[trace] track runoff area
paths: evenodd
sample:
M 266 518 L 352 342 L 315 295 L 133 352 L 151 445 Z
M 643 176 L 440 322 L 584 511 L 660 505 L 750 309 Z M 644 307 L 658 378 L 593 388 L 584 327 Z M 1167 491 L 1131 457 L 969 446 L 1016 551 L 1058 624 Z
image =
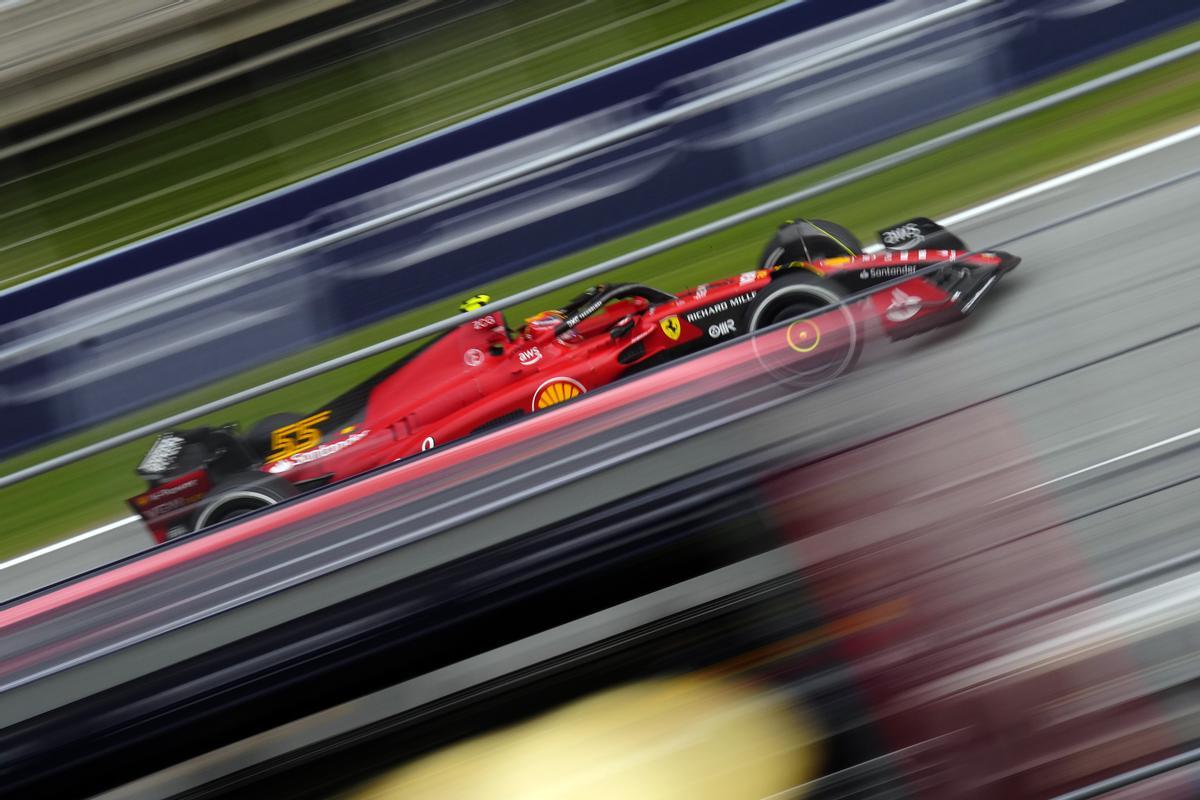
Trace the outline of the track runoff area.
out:
M 27 580 L 17 572 L 4 575 L 5 596 L 13 597 L 99 566 L 112 560 L 148 549 L 152 544 L 138 517 L 129 516 L 0 563 L 0 573 L 26 565 Z M 978 220 L 1005 210 L 1012 210 L 1032 200 L 1120 166 L 1183 144 L 1200 136 L 1200 124 L 994 199 L 945 217 L 939 222 L 949 228 Z M 1199 428 L 1113 457 L 1081 469 L 1080 473 L 1182 440 L 1200 435 Z

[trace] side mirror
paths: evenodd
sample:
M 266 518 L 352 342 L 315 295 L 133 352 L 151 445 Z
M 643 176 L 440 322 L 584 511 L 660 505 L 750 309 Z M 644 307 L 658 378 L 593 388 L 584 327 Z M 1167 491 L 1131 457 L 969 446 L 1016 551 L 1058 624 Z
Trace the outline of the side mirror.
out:
M 610 337 L 614 340 L 621 338 L 629 333 L 635 325 L 636 320 L 631 315 L 625 317 L 614 325 L 609 332 Z

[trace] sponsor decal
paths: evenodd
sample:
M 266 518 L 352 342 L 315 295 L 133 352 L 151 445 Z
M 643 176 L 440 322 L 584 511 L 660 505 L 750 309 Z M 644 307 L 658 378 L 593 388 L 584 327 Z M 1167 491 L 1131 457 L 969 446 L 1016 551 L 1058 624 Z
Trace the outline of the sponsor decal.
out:
M 354 444 L 367 436 L 371 431 L 364 430 L 357 433 L 351 434 L 347 438 L 326 444 L 310 450 L 295 454 L 289 459 L 296 464 L 300 465 L 323 458 L 338 452 Z
M 708 329 L 708 335 L 712 338 L 716 339 L 736 332 L 736 321 L 729 319 L 711 325 Z
M 919 264 L 909 264 L 887 267 L 864 269 L 858 274 L 861 279 L 898 277 L 912 274 L 917 271 Z
M 707 296 L 708 292 L 708 288 L 707 283 L 696 288 L 693 295 L 694 299 L 700 300 Z
M 161 486 L 133 499 L 138 511 L 146 521 L 153 522 L 190 506 L 203 499 L 211 486 L 205 475 L 200 475 L 172 484 Z
M 845 265 L 851 261 L 851 257 L 842 256 L 839 257 L 822 260 L 823 265 L 829 267 L 836 267 Z
M 276 462 L 317 446 L 321 441 L 321 434 L 317 427 L 322 422 L 326 421 L 331 415 L 331 411 L 325 410 L 287 426 L 282 427 L 272 432 L 270 442 L 271 452 L 267 459 L 268 464 Z
M 192 498 L 177 497 L 167 501 L 150 507 L 143 510 L 143 518 L 148 522 L 152 522 L 190 505 L 200 499 L 202 495 Z
M 806 319 L 792 323 L 786 330 L 786 341 L 790 348 L 799 353 L 807 353 L 816 349 L 821 339 L 821 330 L 815 321 Z
M 569 327 L 575 327 L 577 324 L 600 308 L 604 302 L 604 297 L 601 295 L 581 308 L 570 317 L 565 320 L 565 324 Z
M 881 238 L 884 244 L 889 247 L 898 245 L 915 239 L 919 241 L 922 237 L 920 228 L 916 223 L 911 222 L 904 225 L 883 231 L 881 234 Z
M 493 328 L 499 324 L 497 320 L 494 316 L 490 314 L 472 321 L 473 330 L 481 330 Z
M 579 381 L 566 377 L 556 377 L 545 382 L 534 392 L 532 403 L 532 411 L 537 411 L 572 399 L 584 393 L 586 389 Z
M 902 322 L 912 318 L 919 312 L 922 306 L 922 300 L 915 296 L 909 295 L 898 288 L 894 288 L 891 294 L 891 303 L 885 313 L 887 319 L 894 322 Z
M 724 312 L 743 305 L 749 302 L 757 296 L 756 290 L 748 293 L 731 298 L 687 314 L 684 317 L 686 321 L 693 323 Z
M 682 330 L 680 322 L 677 315 L 672 315 L 661 320 L 659 324 L 664 334 L 673 341 L 678 340 Z
M 760 271 L 754 271 L 752 272 L 746 272 L 739 275 L 738 281 L 739 285 L 742 285 L 753 282 L 760 277 Z
M 198 479 L 193 478 L 175 486 L 171 486 L 160 488 L 138 498 L 139 505 L 143 505 L 165 499 L 170 498 L 195 488 L 199 485 Z
M 274 463 L 267 471 L 273 474 L 277 474 L 332 455 L 358 442 L 370 433 L 369 429 L 353 434 L 344 439 L 339 440 L 302 452 L 297 452 L 286 458 Z
M 466 351 L 463 356 L 465 364 L 470 367 L 478 367 L 484 362 L 484 355 L 480 349 L 472 348 Z
M 520 364 L 524 366 L 530 366 L 541 361 L 543 356 L 538 347 L 532 347 L 519 352 L 517 357 Z
M 428 436 L 422 441 L 421 448 L 421 453 L 432 449 L 436 446 L 436 444 L 433 436 Z

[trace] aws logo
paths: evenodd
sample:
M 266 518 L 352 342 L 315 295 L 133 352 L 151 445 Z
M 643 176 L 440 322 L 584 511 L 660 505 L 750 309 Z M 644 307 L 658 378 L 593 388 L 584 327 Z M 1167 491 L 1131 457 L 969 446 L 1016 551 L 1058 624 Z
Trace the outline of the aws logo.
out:
M 586 391 L 585 387 L 576 380 L 565 377 L 556 377 L 545 382 L 535 391 L 532 402 L 532 411 L 537 411 L 572 399 L 582 394 Z
M 523 350 L 518 353 L 518 360 L 521 365 L 526 366 L 531 366 L 541 361 L 543 356 L 538 347 L 533 347 Z

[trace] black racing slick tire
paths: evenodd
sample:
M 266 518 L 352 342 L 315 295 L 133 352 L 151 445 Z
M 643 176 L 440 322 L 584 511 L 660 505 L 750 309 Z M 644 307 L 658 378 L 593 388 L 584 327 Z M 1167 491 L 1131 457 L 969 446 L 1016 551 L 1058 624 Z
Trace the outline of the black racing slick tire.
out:
M 194 530 L 199 530 L 223 523 L 280 503 L 299 494 L 295 486 L 280 477 L 250 473 L 243 476 L 233 476 L 230 483 L 211 496 L 196 517 Z
M 767 269 L 777 266 L 812 260 L 861 254 L 863 249 L 860 241 L 851 231 L 836 223 L 827 220 L 813 219 L 787 223 L 782 225 L 764 249 L 760 262 L 760 268 Z
M 779 274 L 768 287 L 760 291 L 747 310 L 747 330 L 752 333 L 769 329 L 779 332 L 774 339 L 771 332 L 755 337 L 756 351 L 760 361 L 777 379 L 798 385 L 813 386 L 831 381 L 853 368 L 861 355 L 864 344 L 864 328 L 851 306 L 841 303 L 846 293 L 840 286 L 809 271 L 797 269 Z M 787 347 L 779 347 L 779 337 Z

